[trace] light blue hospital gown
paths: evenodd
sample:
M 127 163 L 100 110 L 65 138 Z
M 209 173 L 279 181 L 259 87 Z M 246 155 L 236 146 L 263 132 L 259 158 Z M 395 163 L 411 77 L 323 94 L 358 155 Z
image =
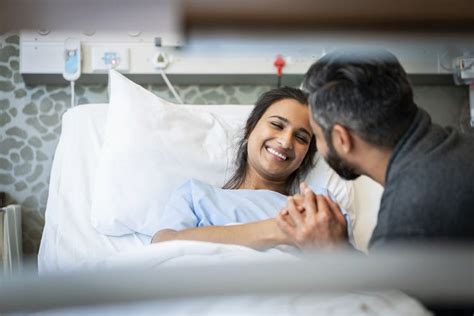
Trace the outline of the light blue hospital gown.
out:
M 241 224 L 274 218 L 282 208 L 287 205 L 287 196 L 271 190 L 253 190 L 241 189 L 237 190 L 221 189 L 200 181 L 193 179 L 188 181 L 174 191 L 161 217 L 157 231 L 164 229 L 181 230 L 189 228 L 201 227 L 217 225 L 220 226 L 232 224 Z M 352 228 L 350 218 L 346 211 L 340 208 L 346 220 L 348 229 L 348 236 L 352 241 Z M 333 197 L 326 189 L 310 187 L 317 194 L 323 194 L 335 200 Z

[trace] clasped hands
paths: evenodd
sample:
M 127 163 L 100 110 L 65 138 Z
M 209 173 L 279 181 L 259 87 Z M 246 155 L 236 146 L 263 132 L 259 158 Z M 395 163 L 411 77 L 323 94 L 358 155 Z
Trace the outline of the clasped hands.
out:
M 304 250 L 310 250 L 316 248 L 332 248 L 348 245 L 347 228 L 347 223 L 337 204 L 328 197 L 316 194 L 308 187 L 306 183 L 300 183 L 300 193 L 289 197 L 287 206 L 280 211 L 276 218 L 277 225 L 286 236 L 290 244 L 292 244 Z

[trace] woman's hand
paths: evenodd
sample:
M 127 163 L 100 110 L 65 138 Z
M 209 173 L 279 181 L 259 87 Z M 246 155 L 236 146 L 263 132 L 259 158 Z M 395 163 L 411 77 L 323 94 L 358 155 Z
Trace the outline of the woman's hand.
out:
M 330 199 L 322 195 L 317 195 L 309 189 L 307 185 L 303 183 L 300 187 L 302 195 L 293 196 L 288 198 L 288 206 L 277 215 L 276 220 L 278 227 L 283 231 L 290 241 L 301 249 L 324 248 L 330 248 L 347 244 L 347 224 L 337 204 Z

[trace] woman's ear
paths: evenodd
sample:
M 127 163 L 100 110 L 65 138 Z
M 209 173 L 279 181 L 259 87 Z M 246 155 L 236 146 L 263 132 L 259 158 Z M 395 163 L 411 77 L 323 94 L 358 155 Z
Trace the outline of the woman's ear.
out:
M 352 136 L 352 135 L 347 128 L 341 125 L 337 124 L 335 124 L 332 128 L 332 139 L 333 145 L 336 151 L 340 153 L 348 154 L 352 149 L 353 151 L 354 144 L 354 140 Z

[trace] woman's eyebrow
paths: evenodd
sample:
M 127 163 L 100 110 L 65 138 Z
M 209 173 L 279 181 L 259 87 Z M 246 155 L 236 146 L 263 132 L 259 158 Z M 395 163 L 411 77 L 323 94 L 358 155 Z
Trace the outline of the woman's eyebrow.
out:
M 289 120 L 283 117 L 276 115 L 272 115 L 274 116 L 269 116 L 269 118 L 276 118 L 281 119 L 279 120 L 286 122 L 284 123 L 289 123 Z
M 309 135 L 307 136 L 311 138 L 312 136 L 312 134 L 304 128 L 300 128 L 297 130 L 303 133 Z
M 269 116 L 269 118 L 277 118 L 282 121 L 286 123 L 289 123 L 289 120 L 283 117 L 276 115 L 272 115 L 274 116 Z M 299 128 L 298 131 L 299 131 L 306 134 L 307 134 L 311 139 L 312 135 L 309 131 L 304 128 Z

